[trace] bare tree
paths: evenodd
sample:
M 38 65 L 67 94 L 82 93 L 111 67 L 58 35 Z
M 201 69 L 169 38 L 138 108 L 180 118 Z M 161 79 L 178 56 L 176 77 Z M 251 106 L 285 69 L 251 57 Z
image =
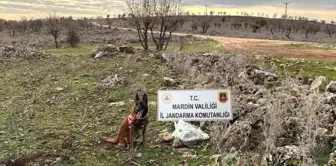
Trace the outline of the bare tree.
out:
M 131 19 L 130 22 L 136 29 L 138 33 L 138 35 L 140 42 L 144 49 L 144 50 L 148 50 L 148 32 L 149 28 L 152 23 L 153 19 L 152 16 L 156 15 L 155 14 L 155 9 L 156 7 L 152 4 L 156 4 L 156 0 L 126 0 L 127 7 L 127 11 L 129 14 Z
M 49 18 L 47 18 L 46 24 L 48 29 L 48 33 L 52 35 L 54 39 L 55 43 L 55 47 L 58 48 L 59 48 L 58 42 L 57 40 L 60 35 L 61 31 L 62 31 L 62 27 L 60 18 L 58 17 L 54 14 L 53 16 L 49 16 Z
M 23 34 L 27 32 L 28 30 L 28 21 L 26 17 L 22 17 L 20 23 L 20 30 L 19 31 Z
M 6 20 L 2 19 L 0 19 L 0 31 L 1 33 L 4 29 Z
M 193 32 L 197 31 L 198 27 L 198 26 L 197 22 L 193 21 L 191 25 L 192 31 L 195 31 Z
M 180 21 L 179 17 L 182 15 L 181 0 L 156 0 L 158 1 L 153 1 L 154 3 L 155 9 L 155 16 L 153 16 L 154 21 L 153 19 L 151 26 L 149 27 L 150 29 L 152 38 L 156 46 L 157 50 L 161 51 L 166 49 L 170 41 L 172 33 L 177 30 L 178 22 Z M 158 29 L 159 33 L 158 32 L 156 36 L 154 33 L 154 29 Z
M 331 38 L 334 34 L 335 32 L 336 34 L 336 27 L 331 25 L 327 25 L 325 29 L 325 31 Z
M 16 21 L 8 20 L 10 21 L 5 22 L 4 24 L 8 32 L 9 36 L 13 37 L 14 36 L 16 35 L 16 32 L 19 26 L 19 23 Z
M 67 26 L 68 28 L 67 41 L 70 45 L 70 46 L 74 48 L 74 46 L 75 48 L 80 41 L 80 38 L 77 32 L 78 28 L 78 25 L 75 23 L 71 23 Z
M 111 22 L 112 24 L 110 17 L 110 15 L 107 15 L 106 20 L 106 21 L 109 26 L 110 29 L 111 27 Z
M 33 32 L 39 33 L 40 32 L 43 25 L 43 21 L 40 19 L 35 19 L 34 21 L 33 19 L 30 25 Z
M 205 16 L 201 18 L 200 24 L 202 29 L 202 33 L 206 33 L 211 26 L 212 21 L 211 17 L 212 18 L 211 16 Z

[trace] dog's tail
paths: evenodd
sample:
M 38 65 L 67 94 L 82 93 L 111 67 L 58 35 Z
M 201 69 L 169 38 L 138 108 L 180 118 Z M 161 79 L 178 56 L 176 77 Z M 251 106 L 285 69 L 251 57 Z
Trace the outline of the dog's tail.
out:
M 117 142 L 118 144 L 118 138 L 117 137 L 105 136 L 101 136 L 100 139 L 102 141 L 116 144 Z

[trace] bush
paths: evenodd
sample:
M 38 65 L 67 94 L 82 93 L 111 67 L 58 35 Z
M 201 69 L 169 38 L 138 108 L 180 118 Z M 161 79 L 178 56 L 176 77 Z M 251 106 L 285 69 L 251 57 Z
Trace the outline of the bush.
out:
M 72 47 L 76 47 L 80 41 L 80 38 L 77 32 L 76 33 L 76 28 L 72 28 L 74 27 L 70 28 L 69 28 L 67 36 L 67 41 L 70 45 Z

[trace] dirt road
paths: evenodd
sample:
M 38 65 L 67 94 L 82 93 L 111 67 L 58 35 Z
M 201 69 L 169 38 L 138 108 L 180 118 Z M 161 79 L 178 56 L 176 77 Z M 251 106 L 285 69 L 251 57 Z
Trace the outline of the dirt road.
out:
M 280 56 L 292 58 L 298 58 L 314 60 L 320 60 L 331 61 L 336 62 L 336 50 L 326 50 L 315 48 L 317 49 L 304 49 L 300 48 L 298 49 L 289 47 L 290 43 L 301 44 L 306 44 L 308 45 L 312 43 L 296 42 L 289 41 L 273 40 L 255 39 L 237 38 L 217 36 L 212 36 L 194 35 L 194 36 L 211 39 L 220 42 L 223 48 L 231 51 L 236 52 L 258 54 L 268 55 L 275 56 Z M 178 34 L 181 35 L 183 34 Z
M 174 35 L 182 36 L 187 35 L 192 35 L 196 37 L 205 38 L 211 39 L 219 42 L 224 49 L 235 52 L 250 54 L 258 54 L 274 56 L 280 56 L 292 58 L 298 58 L 314 60 L 318 60 L 331 61 L 336 62 L 336 50 L 311 49 L 305 49 L 299 48 L 301 49 L 291 48 L 287 46 L 292 43 L 308 44 L 309 43 L 300 42 L 286 41 L 276 40 L 258 39 L 236 38 L 232 37 L 216 36 L 211 36 L 191 34 L 179 33 L 174 33 Z M 121 29 L 135 31 L 134 29 L 128 28 L 118 28 Z M 100 25 L 94 22 L 95 25 L 99 26 Z M 104 27 L 108 27 L 106 24 Z

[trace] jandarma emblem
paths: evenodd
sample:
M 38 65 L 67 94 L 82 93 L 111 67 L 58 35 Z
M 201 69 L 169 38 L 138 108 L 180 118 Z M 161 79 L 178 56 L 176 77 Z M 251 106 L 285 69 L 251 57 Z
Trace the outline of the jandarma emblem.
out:
M 225 91 L 223 92 L 219 92 L 218 94 L 218 98 L 220 103 L 226 103 L 227 102 L 229 98 L 228 93 L 229 92 Z
M 161 100 L 164 102 L 162 103 L 169 104 L 171 103 L 173 98 L 171 94 L 166 93 L 162 95 Z

